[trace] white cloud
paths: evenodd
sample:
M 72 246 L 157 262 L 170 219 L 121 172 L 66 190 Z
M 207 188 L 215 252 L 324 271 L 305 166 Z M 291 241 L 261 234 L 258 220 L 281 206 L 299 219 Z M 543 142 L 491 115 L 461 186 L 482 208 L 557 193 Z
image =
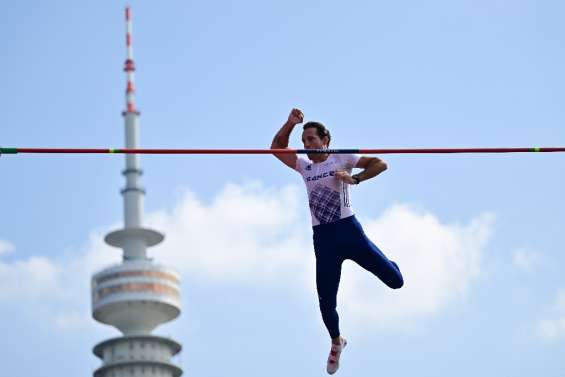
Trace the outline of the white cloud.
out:
M 304 276 L 308 256 L 312 254 L 310 247 L 308 222 L 299 216 L 299 195 L 295 187 L 286 187 L 274 190 L 265 188 L 257 184 L 242 186 L 228 184 L 209 205 L 203 204 L 191 192 L 186 192 L 174 210 L 169 213 L 164 212 L 151 216 L 148 222 L 156 229 L 163 230 L 167 238 L 162 245 L 151 250 L 152 255 L 162 263 L 173 265 L 191 279 L 200 279 L 204 281 L 227 282 L 235 281 L 244 282 L 283 281 L 287 284 L 292 276 Z
M 147 225 L 166 234 L 165 242 L 148 251 L 157 262 L 173 266 L 187 279 L 200 284 L 252 284 L 270 289 L 274 287 L 295 290 L 309 301 L 315 296 L 314 258 L 306 199 L 302 189 L 294 186 L 272 189 L 256 183 L 247 185 L 227 184 L 210 203 L 204 203 L 189 191 L 185 192 L 173 209 L 161 211 L 147 215 Z M 339 300 L 344 316 L 356 318 L 353 322 L 365 329 L 402 328 L 434 315 L 466 292 L 480 271 L 482 249 L 489 236 L 492 216 L 486 215 L 474 219 L 467 225 L 443 225 L 435 216 L 404 205 L 395 205 L 376 218 L 363 221 L 367 233 L 388 256 L 399 264 L 405 278 L 405 286 L 399 290 L 391 291 L 369 273 L 349 264 L 345 264 Z M 52 323 L 59 328 L 91 327 L 89 295 L 90 276 L 97 270 L 120 260 L 121 251 L 105 245 L 102 240 L 104 231 L 93 231 L 82 250 L 73 251 L 59 259 L 35 258 L 9 263 L 0 263 L 0 287 L 17 287 L 12 292 L 37 300 L 45 307 Z M 0 301 L 8 299 L 6 288 L 0 288 Z M 22 284 L 21 276 L 31 275 Z
M 0 300 L 24 298 L 29 297 L 33 298 L 40 297 L 53 291 L 57 288 L 57 276 L 59 272 L 54 264 L 48 258 L 42 257 L 32 257 L 25 260 L 8 263 L 0 262 Z
M 312 253 L 307 239 L 309 227 L 306 218 L 299 218 L 298 193 L 296 187 L 286 187 L 279 189 L 268 189 L 255 183 L 243 186 L 229 184 L 208 204 L 203 203 L 187 190 L 171 212 L 163 211 L 147 215 L 147 225 L 166 234 L 165 242 L 157 247 L 149 249 L 149 253 L 157 262 L 172 266 L 191 279 L 204 284 L 217 283 L 262 283 L 303 286 L 308 264 L 304 259 Z M 20 300 L 32 301 L 45 327 L 45 320 L 57 328 L 75 330 L 81 327 L 92 327 L 93 322 L 90 317 L 89 286 L 92 274 L 121 260 L 121 250 L 106 245 L 103 241 L 105 232 L 119 228 L 117 224 L 104 231 L 98 230 L 91 232 L 85 245 L 79 250 L 71 250 L 56 258 L 34 257 L 13 262 L 0 263 L 0 305 L 8 302 L 17 305 Z
M 513 265 L 522 270 L 527 272 L 531 272 L 540 261 L 540 255 L 532 251 L 522 248 L 513 251 L 512 256 Z
M 13 252 L 15 249 L 14 245 L 9 242 L 4 240 L 0 240 L 0 255 L 8 253 Z
M 388 257 L 399 265 L 405 281 L 404 286 L 398 290 L 391 290 L 369 273 L 351 265 L 344 270 L 341 294 L 344 312 L 356 319 L 360 329 L 375 328 L 409 328 L 419 320 L 437 314 L 450 303 L 464 295 L 480 272 L 480 264 L 484 246 L 490 235 L 494 215 L 486 214 L 473 220 L 467 225 L 444 225 L 433 215 L 406 205 L 395 205 L 387 210 L 378 219 L 366 221 L 365 229 L 367 234 Z
M 556 340 L 565 338 L 565 290 L 562 290 L 557 294 L 551 307 L 549 310 L 551 318 L 546 318 L 538 321 L 536 328 L 537 335 L 541 338 L 547 340 Z
M 84 325 L 92 326 L 89 310 L 89 293 L 90 277 L 96 269 L 109 264 L 112 260 L 116 262 L 120 260 L 120 252 L 104 244 L 102 240 L 103 232 L 95 231 L 90 234 L 85 247 L 81 250 L 75 250 L 57 258 L 49 258 L 42 256 L 35 256 L 8 262 L 0 261 L 0 308 L 4 303 L 18 309 L 22 312 L 22 317 L 34 320 L 42 329 L 48 329 L 53 325 L 60 329 L 68 328 L 72 329 L 76 328 L 80 322 Z M 31 304 L 35 310 L 28 310 Z

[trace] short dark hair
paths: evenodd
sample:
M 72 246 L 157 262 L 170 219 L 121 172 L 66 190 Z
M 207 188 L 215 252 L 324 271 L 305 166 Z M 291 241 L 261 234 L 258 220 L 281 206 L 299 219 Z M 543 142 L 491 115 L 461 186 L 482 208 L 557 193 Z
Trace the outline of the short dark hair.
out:
M 315 128 L 318 136 L 323 140 L 324 137 L 328 137 L 328 146 L 329 146 L 331 139 L 330 131 L 322 124 L 323 123 L 318 122 L 311 121 L 306 123 L 303 126 L 303 130 L 305 130 L 309 128 Z

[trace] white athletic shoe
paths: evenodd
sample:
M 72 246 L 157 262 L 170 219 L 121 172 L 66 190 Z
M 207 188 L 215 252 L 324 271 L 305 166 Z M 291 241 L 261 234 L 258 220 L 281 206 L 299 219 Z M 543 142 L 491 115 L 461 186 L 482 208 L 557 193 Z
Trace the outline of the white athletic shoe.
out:
M 327 366 L 327 373 L 331 375 L 335 373 L 339 369 L 339 364 L 340 356 L 347 343 L 346 339 L 341 338 L 341 344 L 337 345 L 332 343 L 330 353 L 328 357 Z

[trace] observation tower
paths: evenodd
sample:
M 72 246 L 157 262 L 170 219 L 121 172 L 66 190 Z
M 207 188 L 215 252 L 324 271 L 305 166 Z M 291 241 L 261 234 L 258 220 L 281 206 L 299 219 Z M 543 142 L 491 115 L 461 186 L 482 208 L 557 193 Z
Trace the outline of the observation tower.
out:
M 150 334 L 159 325 L 175 319 L 180 313 L 180 276 L 174 269 L 155 263 L 147 257 L 147 248 L 159 244 L 164 239 L 164 235 L 154 230 L 142 226 L 144 191 L 139 182 L 142 173 L 140 169 L 138 155 L 130 154 L 125 156 L 126 164 L 123 174 L 126 179 L 126 186 L 121 192 L 124 204 L 124 228 L 112 232 L 106 235 L 105 242 L 112 246 L 123 249 L 123 262 L 118 265 L 106 268 L 93 276 L 91 281 L 92 295 L 92 315 L 97 321 L 117 328 L 124 336 L 109 339 L 101 342 L 94 347 L 93 353 L 102 360 L 102 366 L 94 371 L 94 377 L 135 377 L 140 376 L 177 377 L 182 374 L 182 370 L 171 362 L 171 358 L 180 352 L 182 346 L 173 339 Z M 138 148 L 138 122 L 139 114 L 135 105 L 134 73 L 135 69 L 133 57 L 131 13 L 129 6 L 125 8 L 127 56 L 124 69 L 127 75 L 126 108 L 122 114 L 125 121 L 125 139 L 126 148 Z

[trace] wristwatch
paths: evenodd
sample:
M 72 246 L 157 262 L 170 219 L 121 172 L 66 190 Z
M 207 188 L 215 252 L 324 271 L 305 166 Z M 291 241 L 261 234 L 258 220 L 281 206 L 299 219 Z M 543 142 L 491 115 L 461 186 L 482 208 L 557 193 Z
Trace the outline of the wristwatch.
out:
M 353 184 L 358 185 L 360 182 L 360 180 L 358 176 L 357 175 L 354 175 L 350 177 L 356 182 Z

